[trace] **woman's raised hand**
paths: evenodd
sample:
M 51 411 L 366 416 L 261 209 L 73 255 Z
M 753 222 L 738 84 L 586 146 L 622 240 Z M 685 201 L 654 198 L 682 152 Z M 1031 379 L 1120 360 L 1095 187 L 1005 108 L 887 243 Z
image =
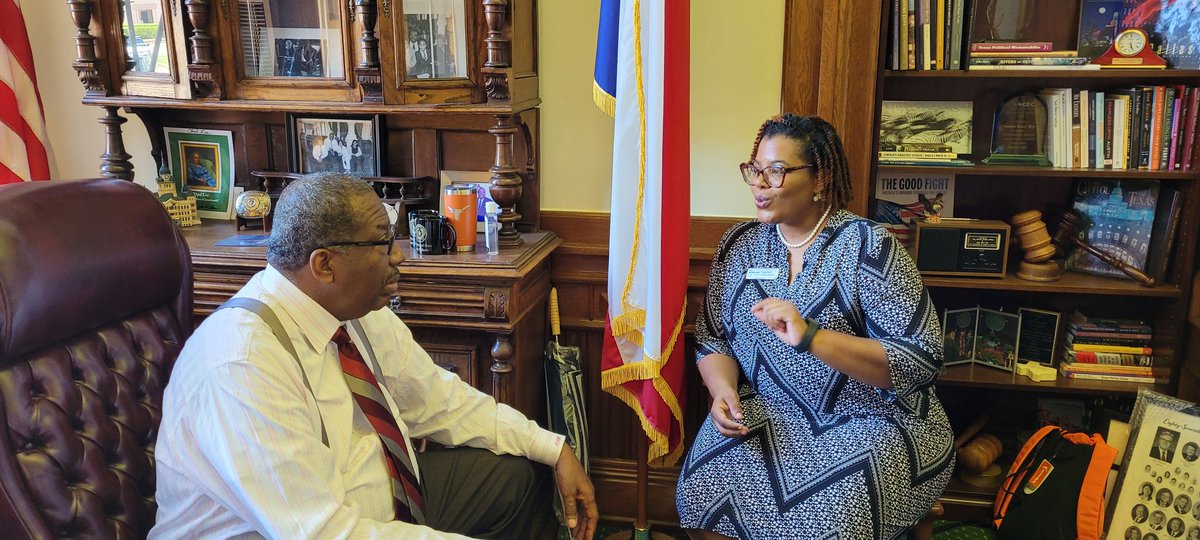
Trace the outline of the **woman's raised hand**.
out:
M 764 299 L 752 307 L 752 313 L 770 329 L 779 339 L 792 346 L 799 345 L 807 326 L 802 316 L 794 304 L 788 301 L 773 297 Z

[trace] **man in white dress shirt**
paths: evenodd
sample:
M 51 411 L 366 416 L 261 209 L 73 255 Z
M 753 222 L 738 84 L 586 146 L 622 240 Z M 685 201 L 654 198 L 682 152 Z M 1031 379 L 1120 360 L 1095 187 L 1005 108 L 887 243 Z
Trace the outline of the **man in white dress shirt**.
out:
M 478 391 L 434 363 L 413 338 L 408 328 L 386 307 L 396 288 L 402 249 L 394 248 L 393 227 L 372 187 L 354 177 L 324 172 L 295 181 L 285 190 L 277 206 L 267 254 L 268 265 L 235 296 L 260 301 L 273 312 L 286 336 L 277 336 L 262 317 L 245 309 L 222 309 L 205 320 L 180 353 L 164 395 L 163 414 L 155 452 L 158 513 L 150 538 L 402 538 L 406 539 L 554 537 L 549 471 L 530 462 L 552 466 L 575 538 L 592 538 L 598 516 L 592 484 L 561 436 L 542 429 L 515 410 Z M 390 465 L 396 463 L 348 387 L 332 336 L 344 327 L 375 375 L 405 442 L 424 499 L 422 524 L 397 521 Z M 422 438 L 466 448 L 414 453 L 410 438 Z M 295 355 L 286 348 L 281 339 L 289 340 Z

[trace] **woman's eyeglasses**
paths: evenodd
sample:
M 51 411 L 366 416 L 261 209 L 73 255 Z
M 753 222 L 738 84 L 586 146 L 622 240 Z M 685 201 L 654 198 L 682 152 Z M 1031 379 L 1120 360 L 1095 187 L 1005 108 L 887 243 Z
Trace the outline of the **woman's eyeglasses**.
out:
M 786 167 L 779 165 L 773 165 L 760 169 L 750 162 L 746 162 L 739 165 L 740 170 L 745 183 L 749 185 L 755 185 L 759 176 L 764 176 L 769 186 L 773 188 L 778 188 L 782 186 L 787 173 L 808 168 L 815 167 L 815 164 L 810 164 L 792 167 Z

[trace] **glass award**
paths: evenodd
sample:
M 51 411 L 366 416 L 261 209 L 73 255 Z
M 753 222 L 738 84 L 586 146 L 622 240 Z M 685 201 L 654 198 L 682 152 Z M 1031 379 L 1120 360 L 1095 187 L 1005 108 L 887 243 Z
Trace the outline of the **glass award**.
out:
M 1021 92 L 1009 96 L 1002 101 L 996 111 L 993 125 L 990 156 L 984 159 L 983 163 L 993 165 L 1018 165 L 1051 166 L 1046 149 L 1047 107 L 1038 95 L 1027 92 Z

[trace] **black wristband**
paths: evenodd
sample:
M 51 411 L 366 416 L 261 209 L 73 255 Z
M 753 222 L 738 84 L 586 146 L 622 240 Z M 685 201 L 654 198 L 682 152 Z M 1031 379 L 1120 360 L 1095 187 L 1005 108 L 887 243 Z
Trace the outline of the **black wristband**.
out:
M 806 326 L 806 330 L 800 341 L 794 348 L 798 353 L 805 353 L 809 352 L 814 336 L 820 328 L 819 323 L 814 319 L 805 317 Z

